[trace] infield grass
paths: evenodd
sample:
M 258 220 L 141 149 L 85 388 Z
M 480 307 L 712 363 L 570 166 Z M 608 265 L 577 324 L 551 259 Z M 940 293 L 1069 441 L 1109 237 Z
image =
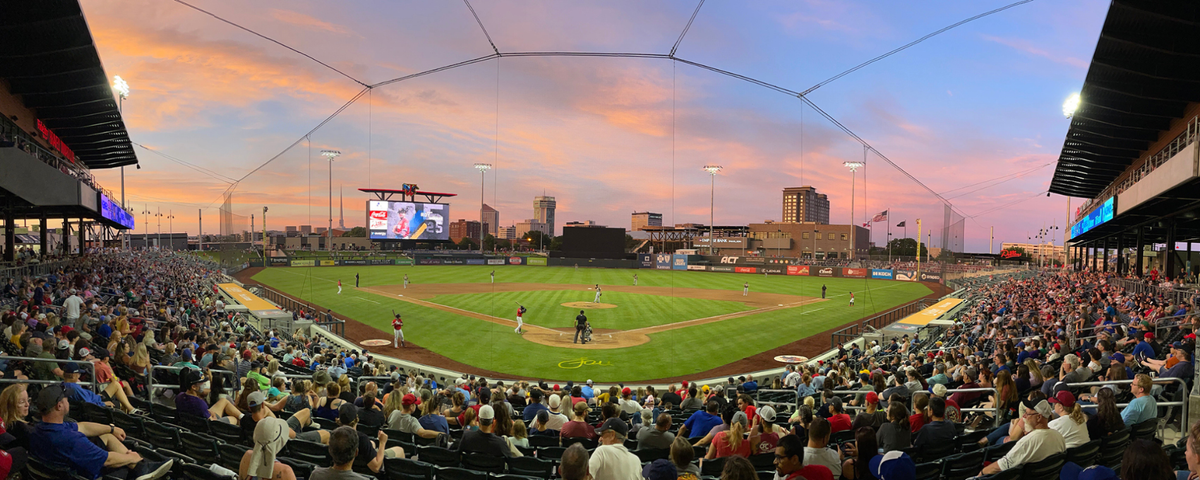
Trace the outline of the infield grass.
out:
M 579 381 L 591 378 L 598 382 L 630 382 L 695 374 L 763 352 L 914 300 L 931 292 L 920 283 L 862 279 L 773 276 L 703 272 L 526 266 L 347 266 L 339 267 L 269 267 L 253 277 L 257 281 L 380 329 L 380 338 L 390 339 L 390 310 L 404 311 L 406 337 L 430 350 L 460 362 L 521 377 Z M 639 276 L 639 285 L 740 291 L 747 280 L 753 291 L 820 297 L 821 285 L 827 285 L 829 301 L 651 334 L 649 344 L 606 350 L 583 350 L 542 345 L 523 340 L 506 326 L 353 289 L 355 273 L 359 273 L 362 287 L 401 284 L 406 273 L 413 283 L 488 283 L 491 270 L 496 270 L 496 282 L 542 283 L 590 285 L 631 285 L 634 272 Z M 623 329 L 677 322 L 748 309 L 744 303 L 606 292 L 601 301 L 631 307 L 589 311 L 589 319 L 595 315 L 624 315 L 615 311 L 644 309 L 644 320 L 631 316 L 616 322 L 629 322 Z M 549 327 L 569 326 L 570 318 L 536 319 L 541 309 L 562 309 L 557 293 L 573 294 L 568 301 L 591 301 L 590 291 L 512 292 L 434 296 L 432 301 L 473 311 L 511 319 L 516 307 L 505 295 L 519 295 L 530 311 L 526 321 Z M 848 291 L 856 293 L 856 307 L 847 306 Z M 340 278 L 346 288 L 338 296 L 336 284 Z

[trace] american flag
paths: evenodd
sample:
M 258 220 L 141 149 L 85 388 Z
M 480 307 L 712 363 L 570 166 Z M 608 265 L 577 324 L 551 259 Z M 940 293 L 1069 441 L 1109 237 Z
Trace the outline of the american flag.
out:
M 870 228 L 871 224 L 871 222 L 867 222 L 862 224 L 862 226 L 865 228 Z
M 871 221 L 874 222 L 882 222 L 887 220 L 888 212 L 889 211 L 885 210 L 880 213 L 874 216 Z

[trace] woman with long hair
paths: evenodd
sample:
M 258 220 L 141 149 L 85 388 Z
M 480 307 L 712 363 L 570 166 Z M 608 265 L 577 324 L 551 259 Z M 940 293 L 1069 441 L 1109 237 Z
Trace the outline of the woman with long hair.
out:
M 887 412 L 888 422 L 882 425 L 876 435 L 876 446 L 886 452 L 894 450 L 901 450 L 911 447 L 911 440 L 912 432 L 909 423 L 909 417 L 907 409 L 901 402 L 889 402 Z
M 139 375 L 146 375 L 150 366 L 150 359 L 148 350 L 145 344 L 138 344 L 129 366 L 133 371 Z
M 870 461 L 877 453 L 879 448 L 876 437 L 876 432 L 870 427 L 860 427 L 855 433 L 855 441 L 853 445 L 846 453 L 850 457 L 843 462 L 841 478 L 849 480 L 860 479 L 869 480 L 875 478 L 870 471 Z
M 1029 371 L 1029 382 L 1031 388 L 1040 388 L 1044 381 L 1045 380 L 1040 368 L 1034 359 L 1030 358 L 1025 361 L 1023 365 L 1025 365 Z
M 350 376 L 342 374 L 337 380 L 341 393 L 339 397 L 343 400 L 353 403 L 356 399 L 354 393 L 350 387 Z
M 925 413 L 929 404 L 929 396 L 923 392 L 919 392 L 913 395 L 913 413 L 909 417 L 909 424 L 911 433 L 916 433 L 922 427 L 931 420 Z M 889 408 L 892 403 L 889 398 Z
M 509 406 L 504 401 L 503 396 L 498 395 L 497 400 L 491 403 L 494 412 L 493 429 L 493 434 L 499 436 L 509 436 L 512 434 L 513 420 L 509 410 Z
M 456 391 L 450 398 L 452 403 L 451 407 L 443 410 L 442 415 L 446 418 L 447 422 L 459 426 L 458 424 L 457 417 L 462 414 L 465 403 L 465 395 L 460 391 Z
M 744 438 L 748 428 L 748 418 L 744 412 L 738 411 L 731 417 L 729 430 L 716 433 L 708 449 L 705 459 L 715 459 L 734 455 L 743 457 L 747 457 L 754 451 L 759 438 L 757 434 L 752 435 L 749 439 Z
M 1087 418 L 1084 414 L 1081 407 L 1076 401 L 1075 396 L 1066 390 L 1058 392 L 1054 397 L 1048 399 L 1058 417 L 1049 422 L 1049 428 L 1059 432 L 1065 440 L 1067 448 L 1073 448 L 1085 444 L 1090 440 L 1086 426 Z
M 394 394 L 387 395 L 383 406 L 384 418 L 391 418 L 391 414 L 396 411 L 403 411 L 402 397 L 405 395 L 398 390 L 392 393 Z
M 20 423 L 27 423 L 27 419 L 29 415 L 30 400 L 27 389 L 27 384 L 18 383 L 9 385 L 0 394 L 0 426 L 7 430 L 11 430 L 16 425 Z
M 1125 426 L 1116 403 L 1115 392 L 1106 386 L 1101 388 L 1093 399 L 1097 405 L 1096 413 L 1087 422 L 1087 427 L 1089 438 L 1094 439 L 1102 438 L 1124 428 Z
M 1176 478 L 1175 472 L 1172 471 L 1170 458 L 1159 444 L 1153 440 L 1139 439 L 1133 441 L 1126 449 L 1121 462 L 1120 479 L 1125 480 L 1170 480 Z
M 238 396 L 235 405 L 239 411 L 246 412 L 250 411 L 248 403 L 248 398 L 249 394 L 259 391 L 259 385 L 256 380 L 249 378 L 243 378 L 241 391 Z
M 419 423 L 424 429 L 449 434 L 449 428 L 447 418 L 441 414 L 441 401 L 440 397 L 425 397 L 430 392 L 427 390 L 423 390 L 422 395 L 422 403 L 420 409 L 421 415 L 418 419 Z M 515 422 L 514 425 L 519 424 L 524 425 L 520 422 Z M 462 395 L 459 391 L 458 395 Z

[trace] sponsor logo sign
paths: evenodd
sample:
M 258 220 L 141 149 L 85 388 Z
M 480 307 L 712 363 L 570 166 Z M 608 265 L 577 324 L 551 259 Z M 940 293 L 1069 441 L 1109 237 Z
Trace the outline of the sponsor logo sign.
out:
M 558 363 L 558 368 L 565 369 L 577 369 L 585 366 L 592 367 L 609 367 L 613 366 L 611 362 L 599 360 L 590 359 L 586 357 L 581 357 L 577 359 L 564 360 Z
M 442 259 L 442 264 L 449 265 L 461 265 L 466 264 L 465 259 L 460 259 L 449 258 L 445 259 Z
M 638 254 L 639 264 L 641 268 L 654 268 L 655 264 L 654 261 L 654 255 L 650 254 Z
M 787 267 L 787 275 L 798 275 L 805 276 L 809 275 L 809 266 L 799 266 L 793 265 Z
M 830 277 L 834 276 L 834 269 L 831 267 L 823 267 L 818 270 L 818 276 L 825 277 Z
M 507 258 L 509 266 L 510 265 L 520 265 L 524 264 L 524 257 L 520 257 L 514 256 L 512 257 Z
M 720 262 L 722 264 L 737 264 L 740 257 L 734 256 L 724 256 L 726 257 L 721 257 Z
M 704 265 L 687 265 L 687 270 L 692 271 L 704 271 L 708 268 Z
M 707 271 L 717 272 L 721 272 L 732 273 L 735 267 L 723 266 L 710 266 Z
M 1019 258 L 1023 255 L 1021 252 L 1013 250 L 1007 250 L 1001 250 L 1000 257 L 1003 259 Z
M 928 273 L 922 272 L 920 275 L 920 281 L 927 281 L 940 282 L 942 278 L 940 273 Z
M 505 260 L 503 259 L 487 259 L 487 264 L 490 265 L 503 265 L 505 264 Z
M 758 273 L 775 274 L 782 274 L 785 272 L 785 268 L 780 266 L 775 266 L 771 267 L 758 267 Z
M 865 278 L 868 273 L 868 269 L 856 268 L 843 268 L 843 277 L 861 278 Z
M 677 270 L 686 270 L 688 265 L 687 259 L 687 255 L 677 254 L 672 255 L 672 269 Z
M 745 248 L 746 244 L 746 238 L 728 237 L 718 237 L 711 239 L 707 237 L 703 237 L 695 240 L 696 245 L 708 246 L 711 240 L 712 245 L 717 248 Z
M 734 271 L 737 273 L 756 273 L 757 269 L 756 267 L 734 267 Z
M 655 254 L 655 268 L 661 270 L 670 270 L 673 258 L 672 259 L 672 254 Z
M 386 230 L 387 226 L 387 220 L 388 212 L 385 210 L 373 210 L 369 212 L 369 230 Z
M 288 259 L 285 257 L 270 257 L 270 265 L 288 265 Z
M 539 266 L 543 266 L 547 265 L 547 259 L 543 257 L 526 257 L 526 265 Z
M 766 259 L 759 257 L 749 257 L 744 259 L 745 263 L 754 264 L 762 264 L 766 263 Z
M 421 258 L 423 259 L 418 259 L 418 264 L 423 265 L 442 265 L 442 259 L 425 258 Z
M 296 267 L 310 267 L 315 265 L 315 260 L 291 260 L 291 266 Z
M 904 281 L 911 281 L 915 280 L 916 275 L 916 271 L 900 270 L 894 270 L 894 279 Z
M 484 259 L 467 259 L 465 264 L 472 265 L 484 265 L 486 264 L 486 260 Z
M 334 260 L 320 260 L 320 266 L 332 266 L 336 265 L 336 261 Z
M 893 275 L 892 271 L 887 269 L 871 269 L 871 278 L 882 279 L 892 279 Z
M 370 265 L 412 265 L 414 260 L 406 258 L 393 260 L 394 259 L 372 259 L 368 260 Z
M 359 259 L 357 260 L 344 260 L 340 261 L 341 266 L 342 265 L 367 265 L 367 261 L 365 260 Z

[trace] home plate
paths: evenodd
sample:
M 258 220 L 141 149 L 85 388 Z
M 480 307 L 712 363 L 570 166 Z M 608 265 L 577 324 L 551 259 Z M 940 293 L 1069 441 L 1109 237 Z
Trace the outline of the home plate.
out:
M 782 304 L 778 304 L 779 307 L 785 306 Z
M 391 344 L 392 342 L 388 340 L 378 339 L 370 339 L 359 342 L 361 345 L 370 347 L 385 346 Z

